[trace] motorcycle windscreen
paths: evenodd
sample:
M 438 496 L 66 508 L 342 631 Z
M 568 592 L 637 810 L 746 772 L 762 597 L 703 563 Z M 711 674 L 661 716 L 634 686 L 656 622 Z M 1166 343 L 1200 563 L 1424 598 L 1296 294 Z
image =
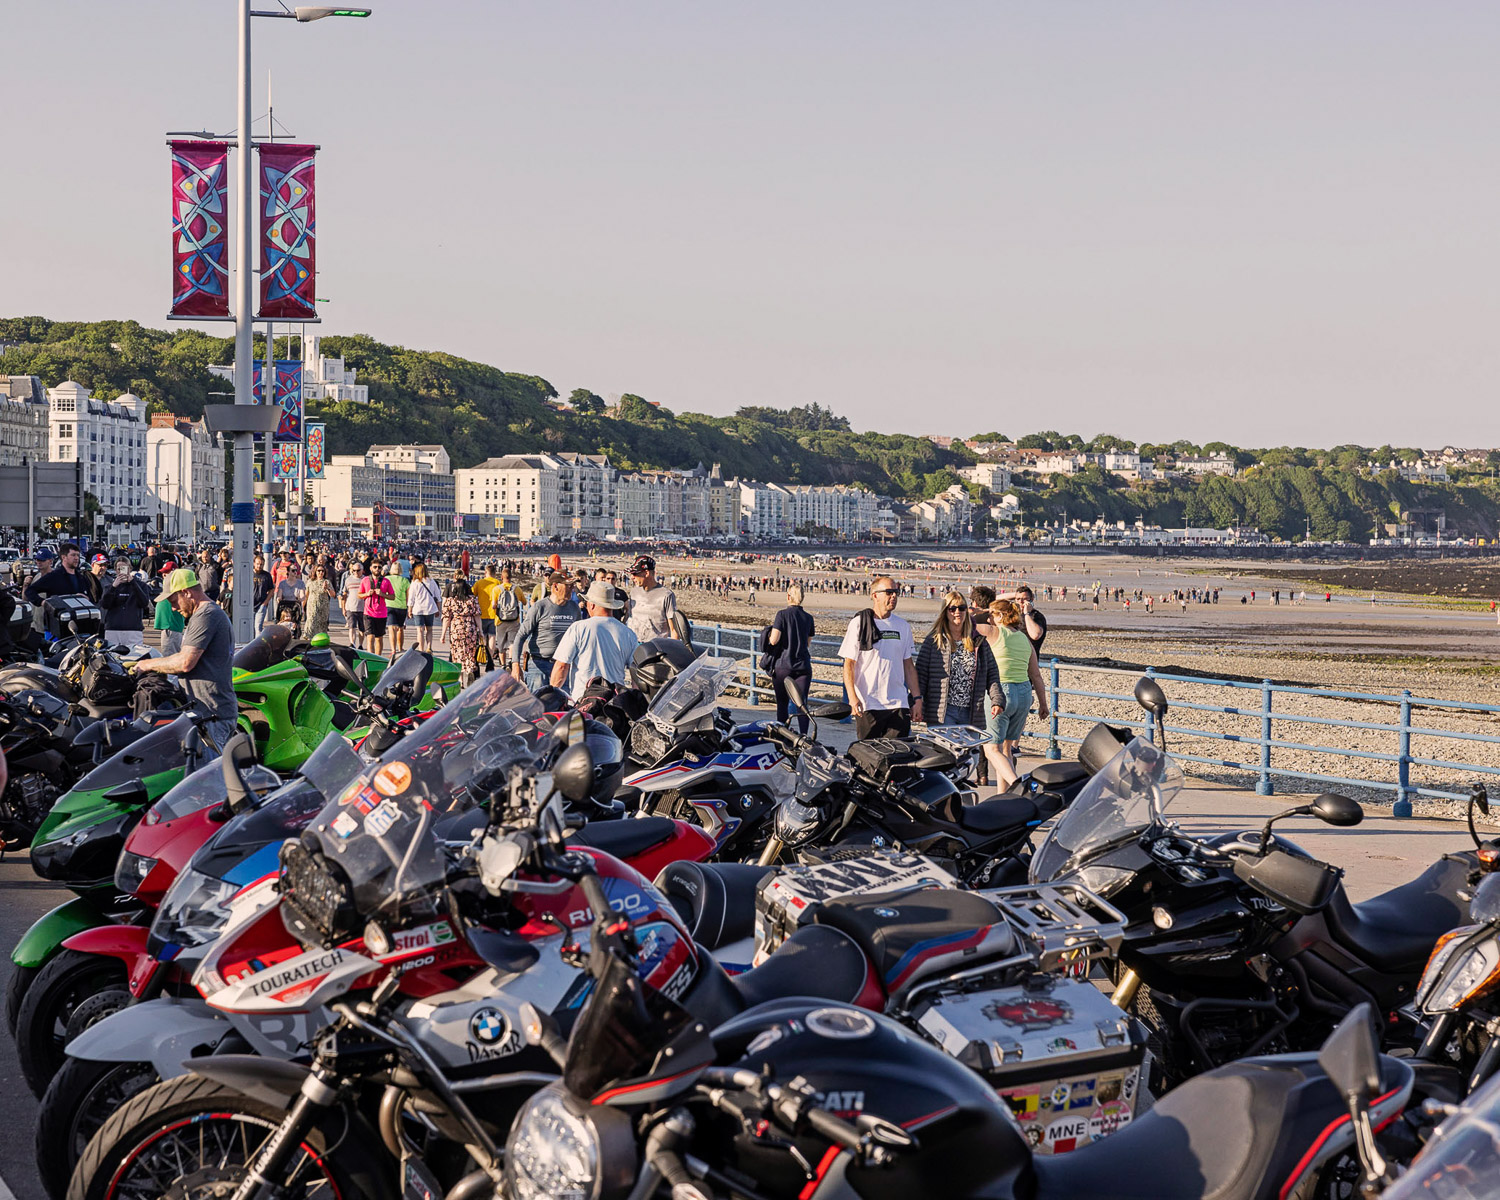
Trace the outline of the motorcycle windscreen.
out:
M 232 658 L 232 669 L 241 671 L 258 672 L 285 660 L 287 648 L 293 643 L 293 633 L 290 627 L 278 624 L 265 626 L 263 632 L 239 649 Z
M 1383 1200 L 1496 1200 L 1500 1195 L 1500 1076 L 1495 1076 L 1463 1102 L 1459 1113 L 1445 1121 L 1405 1174 L 1380 1195 Z
M 185 765 L 184 741 L 195 726 L 194 718 L 185 715 L 154 730 L 126 746 L 81 778 L 70 790 L 74 793 L 102 791 Z
M 1046 882 L 1074 869 L 1103 848 L 1119 845 L 1151 828 L 1183 785 L 1182 771 L 1170 757 L 1145 739 L 1137 737 L 1092 777 L 1043 842 L 1032 862 L 1031 877 L 1034 882 Z
M 342 749 L 333 747 L 334 733 L 301 771 L 328 801 L 302 837 L 305 845 L 310 839 L 347 880 L 355 908 L 366 921 L 376 916 L 433 912 L 447 875 L 447 861 L 434 826 L 443 815 L 469 808 L 510 778 L 512 769 L 528 767 L 537 757 L 541 734 L 536 722 L 545 714 L 539 701 L 508 673 L 488 673 L 422 725 L 393 746 L 375 764 L 363 764 L 344 743 Z
M 564 1070 L 564 1083 L 570 1093 L 591 1100 L 627 1082 L 647 1082 L 660 1054 L 695 1023 L 690 1014 L 662 993 L 642 982 L 629 960 L 612 954 L 571 1034 Z M 678 1074 L 693 1056 L 687 1055 L 679 1062 L 675 1054 L 666 1074 Z
M 172 821 L 215 804 L 223 803 L 228 798 L 222 762 L 216 759 L 186 777 L 154 803 L 144 818 L 146 824 Z M 259 764 L 253 764 L 239 773 L 253 792 L 264 795 L 280 787 L 282 782 L 277 773 Z
M 410 684 L 410 694 L 413 700 L 419 699 L 425 691 L 433 671 L 433 659 L 431 655 L 413 646 L 398 656 L 382 674 L 373 692 L 376 697 L 386 699 L 394 696 L 397 688 L 405 684 Z
M 648 711 L 649 716 L 659 725 L 669 727 L 688 724 L 712 712 L 721 694 L 737 674 L 738 660 L 732 658 L 703 655 L 689 663 L 654 699 Z

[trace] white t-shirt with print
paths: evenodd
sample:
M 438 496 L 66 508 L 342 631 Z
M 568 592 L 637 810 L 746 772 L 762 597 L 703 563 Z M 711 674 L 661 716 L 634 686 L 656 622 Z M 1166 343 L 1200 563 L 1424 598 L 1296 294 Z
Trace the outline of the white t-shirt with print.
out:
M 868 710 L 893 710 L 907 707 L 909 703 L 904 667 L 905 661 L 913 657 L 913 640 L 910 625 L 902 618 L 894 615 L 887 618 L 876 618 L 876 626 L 881 634 L 881 640 L 873 650 L 859 651 L 859 617 L 850 621 L 839 650 L 840 658 L 855 660 L 855 688 L 862 705 Z

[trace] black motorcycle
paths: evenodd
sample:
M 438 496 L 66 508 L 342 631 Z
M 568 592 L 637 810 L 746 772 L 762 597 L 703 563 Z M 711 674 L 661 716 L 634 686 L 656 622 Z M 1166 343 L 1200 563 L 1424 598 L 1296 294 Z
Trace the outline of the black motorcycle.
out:
M 1114 1001 L 1149 1026 L 1159 1075 L 1156 1091 L 1245 1055 L 1315 1047 L 1344 1015 L 1363 1002 L 1380 1015 L 1387 1038 L 1410 1049 L 1421 1037 L 1400 1011 L 1411 1001 L 1419 975 L 1439 936 L 1462 922 L 1480 864 L 1473 852 L 1444 856 L 1417 879 L 1360 904 L 1351 904 L 1342 886 L 1342 872 L 1271 832 L 1275 821 L 1306 815 L 1340 827 L 1359 823 L 1364 813 L 1354 801 L 1329 793 L 1275 815 L 1258 831 L 1195 839 L 1166 819 L 1165 810 L 1182 783 L 1181 772 L 1163 750 L 1139 737 L 1093 780 L 1038 848 L 1029 870 L 1033 882 L 1074 881 L 1123 910 L 1129 921 L 1116 963 Z

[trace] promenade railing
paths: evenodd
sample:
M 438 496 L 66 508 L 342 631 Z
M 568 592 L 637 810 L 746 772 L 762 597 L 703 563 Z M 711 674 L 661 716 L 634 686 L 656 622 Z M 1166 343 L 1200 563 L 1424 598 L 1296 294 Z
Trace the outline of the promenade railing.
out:
M 1147 671 L 1163 685 L 1171 702 L 1164 727 L 1173 757 L 1200 768 L 1194 774 L 1253 784 L 1260 795 L 1275 794 L 1278 780 L 1369 789 L 1392 795 L 1394 816 L 1410 816 L 1413 798 L 1464 799 L 1472 782 L 1500 774 L 1500 706 L 1401 693 L 1370 693 L 1237 679 Z M 1141 671 L 1044 655 L 1042 663 L 1055 709 L 1046 722 L 1032 721 L 1022 747 L 1057 759 L 1099 720 L 1152 734 L 1155 722 L 1136 705 L 1131 690 Z M 693 640 L 702 650 L 745 660 L 741 691 L 751 705 L 774 702 L 769 678 L 758 668 L 760 630 L 726 625 L 697 625 Z M 814 698 L 833 699 L 843 696 L 839 638 L 819 635 L 812 640 Z

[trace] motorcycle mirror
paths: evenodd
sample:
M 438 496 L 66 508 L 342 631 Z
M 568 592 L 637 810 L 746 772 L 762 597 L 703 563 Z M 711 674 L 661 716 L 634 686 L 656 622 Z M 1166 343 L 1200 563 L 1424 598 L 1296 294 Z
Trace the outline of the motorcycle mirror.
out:
M 1475 783 L 1471 789 L 1470 802 L 1479 810 L 1482 815 L 1488 816 L 1490 811 L 1486 787 L 1481 783 Z
M 1362 807 L 1355 801 L 1339 794 L 1331 793 L 1317 795 L 1308 807 L 1314 816 L 1326 823 L 1335 826 L 1353 826 L 1361 823 L 1364 815 Z
M 1169 707 L 1165 694 L 1157 681 L 1149 676 L 1142 676 L 1134 687 L 1134 697 L 1142 708 L 1158 717 L 1164 716 Z
M 788 677 L 785 682 L 787 692 L 793 703 L 800 709 L 807 710 L 807 705 L 806 700 L 800 688 L 792 677 Z
M 226 789 L 226 802 L 232 812 L 241 812 L 253 803 L 253 793 L 240 772 L 241 766 L 254 762 L 254 743 L 249 734 L 239 731 L 230 737 L 223 748 L 221 768 Z
M 833 720 L 842 720 L 848 718 L 852 712 L 851 708 L 845 701 L 820 705 L 812 714 L 816 717 Z
M 361 684 L 366 683 L 369 673 L 367 660 L 360 659 L 354 669 L 354 672 L 357 679 Z
M 579 741 L 569 746 L 559 757 L 552 770 L 554 782 L 564 797 L 576 803 L 587 799 L 592 789 L 594 766 L 592 755 L 585 742 Z
M 338 653 L 333 653 L 332 658 L 332 665 L 335 673 L 347 682 L 358 682 L 358 676 L 348 662 Z
M 1483 879 L 1475 891 L 1470 904 L 1470 916 L 1475 923 L 1489 924 L 1500 923 L 1500 874 L 1488 874 Z
M 1369 1003 L 1361 1003 L 1346 1015 L 1325 1042 L 1317 1056 L 1318 1062 L 1347 1100 L 1352 1112 L 1362 1112 L 1379 1093 L 1380 1077 L 1377 1046 L 1372 1025 L 1372 1011 Z

